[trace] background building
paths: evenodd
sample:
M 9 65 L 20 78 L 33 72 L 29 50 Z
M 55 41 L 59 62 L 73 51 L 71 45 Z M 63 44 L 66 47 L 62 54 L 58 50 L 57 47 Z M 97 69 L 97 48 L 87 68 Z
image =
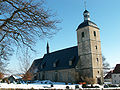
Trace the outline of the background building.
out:
M 112 78 L 112 84 L 120 84 L 120 64 L 117 64 L 114 70 L 113 69 Z
M 108 74 L 104 77 L 104 83 L 107 84 L 112 84 L 112 76 L 113 70 L 110 71 L 106 73 Z

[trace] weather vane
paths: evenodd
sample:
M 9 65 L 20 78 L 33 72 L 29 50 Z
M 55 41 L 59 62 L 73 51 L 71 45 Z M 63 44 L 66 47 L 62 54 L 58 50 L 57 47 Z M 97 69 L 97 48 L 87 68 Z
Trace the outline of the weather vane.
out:
M 84 0 L 84 5 L 86 11 L 86 0 Z

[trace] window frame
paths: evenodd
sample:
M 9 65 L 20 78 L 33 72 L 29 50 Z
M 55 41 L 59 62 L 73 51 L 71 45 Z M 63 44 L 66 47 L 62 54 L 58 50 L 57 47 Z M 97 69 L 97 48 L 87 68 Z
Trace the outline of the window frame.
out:
M 93 32 L 95 37 L 96 37 L 96 31 Z
M 83 32 L 81 34 L 83 39 L 85 37 L 85 33 Z

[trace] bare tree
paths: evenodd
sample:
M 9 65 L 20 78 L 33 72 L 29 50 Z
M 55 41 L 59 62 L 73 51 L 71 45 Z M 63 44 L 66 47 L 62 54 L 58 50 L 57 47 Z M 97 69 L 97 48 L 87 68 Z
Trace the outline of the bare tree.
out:
M 110 67 L 109 63 L 107 62 L 105 57 L 103 56 L 102 55 L 103 65 L 104 70 L 105 69 L 109 69 Z
M 32 80 L 33 76 L 33 75 L 30 71 L 29 73 L 29 69 L 31 65 L 32 56 L 31 55 L 28 48 L 24 49 L 26 50 L 23 50 L 22 54 L 20 55 L 18 59 L 19 61 L 20 71 L 18 72 L 22 71 L 20 72 L 23 73 L 24 77 L 23 75 L 23 80 L 28 81 L 28 80 Z
M 110 71 L 107 70 L 110 70 L 110 64 L 107 62 L 105 57 L 103 56 L 102 55 L 103 65 L 103 73 L 104 75 Z
M 19 63 L 20 71 L 24 74 L 26 74 L 28 70 L 30 67 L 31 62 L 32 58 L 30 54 L 29 55 L 29 51 L 27 47 L 23 52 L 22 55 L 19 56 L 18 61 L 19 59 Z
M 33 78 L 33 74 L 29 72 L 26 72 L 24 75 L 23 80 L 26 81 L 34 79 Z
M 0 72 L 0 78 L 1 80 L 4 76 L 4 74 Z
M 15 46 L 22 47 L 23 45 L 27 46 L 33 50 L 32 46 L 34 45 L 38 38 L 45 37 L 43 36 L 49 37 L 55 34 L 58 30 L 58 29 L 56 26 L 57 23 L 59 23 L 59 20 L 55 18 L 55 15 L 49 10 L 45 7 L 44 0 L 0 0 L 0 59 L 2 63 L 3 64 L 4 64 L 4 60 L 8 60 L 9 57 L 7 56 L 11 56 L 14 50 L 15 50 L 14 48 Z

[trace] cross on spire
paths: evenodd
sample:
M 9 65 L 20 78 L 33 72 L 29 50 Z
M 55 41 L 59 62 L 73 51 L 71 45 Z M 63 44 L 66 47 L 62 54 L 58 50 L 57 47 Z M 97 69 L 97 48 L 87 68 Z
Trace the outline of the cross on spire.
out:
M 84 0 L 84 5 L 86 11 L 86 0 Z

